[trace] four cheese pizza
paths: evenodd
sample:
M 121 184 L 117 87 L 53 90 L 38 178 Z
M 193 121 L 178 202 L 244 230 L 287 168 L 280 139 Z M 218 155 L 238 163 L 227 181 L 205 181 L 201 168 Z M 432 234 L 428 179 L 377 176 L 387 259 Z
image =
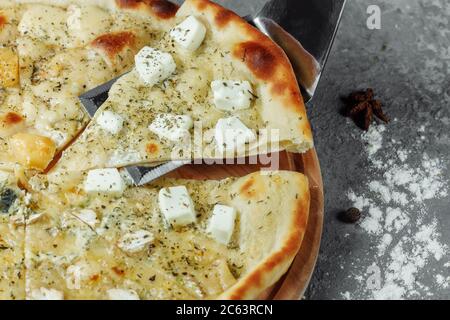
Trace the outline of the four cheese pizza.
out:
M 161 179 L 145 187 L 135 187 L 123 167 L 138 164 L 150 165 L 174 159 L 222 158 L 261 154 L 282 150 L 305 152 L 314 144 L 300 91 L 288 59 L 279 47 L 235 14 L 207 0 L 187 0 L 181 8 L 165 0 L 2 0 L 0 4 L 0 299 L 131 299 L 252 299 L 276 282 L 286 271 L 300 248 L 308 219 L 309 189 L 307 178 L 300 173 L 283 171 L 259 172 L 244 177 L 213 181 Z M 109 98 L 90 121 L 79 102 L 78 95 L 122 74 L 110 91 Z

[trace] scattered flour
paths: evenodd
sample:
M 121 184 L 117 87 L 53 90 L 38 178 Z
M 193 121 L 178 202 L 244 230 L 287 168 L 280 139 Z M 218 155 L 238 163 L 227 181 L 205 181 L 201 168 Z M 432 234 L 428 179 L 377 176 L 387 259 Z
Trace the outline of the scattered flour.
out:
M 378 253 L 381 255 L 383 255 L 388 247 L 392 242 L 393 241 L 393 237 L 388 233 L 385 233 L 382 237 L 382 238 L 378 245 Z
M 393 231 L 399 232 L 400 231 L 407 225 L 410 220 L 407 215 L 407 214 L 403 212 L 400 208 L 394 208 L 388 207 L 386 210 L 385 225 L 385 229 L 390 232 Z
M 384 125 L 380 125 L 378 126 L 371 126 L 367 132 L 363 134 L 362 138 L 364 142 L 365 141 L 368 154 L 371 156 L 378 152 L 382 147 L 383 138 L 382 134 L 386 131 L 386 127 Z
M 382 231 L 382 227 L 381 223 L 383 218 L 383 211 L 377 207 L 371 206 L 370 206 L 368 211 L 369 215 L 366 219 L 362 220 L 361 227 L 370 233 L 376 234 L 380 234 Z
M 401 143 L 393 139 L 388 140 L 383 136 L 388 133 L 384 125 L 373 125 L 362 137 L 371 168 L 380 178 L 368 182 L 361 193 L 350 189 L 347 195 L 353 206 L 363 210 L 365 215 L 359 226 L 375 239 L 377 256 L 371 258 L 366 271 L 355 270 L 353 277 L 358 282 L 358 290 L 352 293 L 354 297 L 368 295 L 375 299 L 394 299 L 419 298 L 432 295 L 431 289 L 422 284 L 421 279 L 427 272 L 427 265 L 432 260 L 442 262 L 442 269 L 435 277 L 435 286 L 444 289 L 449 287 L 450 279 L 449 272 L 450 260 L 448 247 L 441 242 L 437 221 L 427 209 L 426 200 L 448 197 L 448 186 L 443 177 L 445 167 L 440 159 L 432 159 L 424 152 L 414 164 L 417 154 L 411 150 L 421 149 L 413 145 L 410 150 L 404 148 Z M 350 300 L 350 292 L 344 292 L 342 297 Z M 421 126 L 418 131 L 422 133 L 426 133 L 426 126 Z M 370 282 L 375 275 L 380 281 Z M 420 135 L 416 145 L 423 143 Z M 393 157 L 392 150 L 396 150 Z M 360 269 L 361 265 L 354 267 Z
M 400 160 L 400 161 L 404 162 L 408 159 L 408 155 L 409 155 L 408 151 L 404 150 L 398 150 L 397 153 L 397 155 Z
M 439 274 L 435 277 L 438 285 L 443 288 L 448 288 L 450 284 L 450 276 L 446 277 L 440 274 Z

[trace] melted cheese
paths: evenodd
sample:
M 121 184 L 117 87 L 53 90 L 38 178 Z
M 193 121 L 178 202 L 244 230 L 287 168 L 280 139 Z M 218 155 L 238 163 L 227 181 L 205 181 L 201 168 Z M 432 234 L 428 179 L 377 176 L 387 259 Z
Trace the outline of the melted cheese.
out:
M 33 289 L 31 292 L 30 299 L 33 300 L 64 300 L 64 296 L 63 292 L 51 288 L 47 288 L 41 287 L 42 288 Z
M 0 45 L 5 46 L 10 46 L 14 45 L 14 43 L 19 34 L 17 27 L 18 23 L 19 23 L 22 12 L 21 7 L 6 7 L 4 8 L 0 8 Z
M 18 27 L 18 29 L 22 35 L 26 35 L 48 44 L 57 45 L 65 47 L 68 46 L 71 40 L 67 28 L 67 13 L 64 9 L 57 7 L 42 5 L 33 5 L 28 8 L 23 15 Z
M 203 226 L 207 224 L 211 215 L 209 209 L 222 193 L 217 189 L 228 188 L 229 183 L 182 181 L 187 187 L 198 212 L 198 225 L 175 230 L 167 228 L 161 216 L 157 199 L 159 189 L 176 186 L 177 180 L 144 188 L 128 188 L 122 197 L 118 198 L 107 194 L 90 196 L 78 191 L 82 186 L 83 176 L 74 178 L 67 175 L 57 175 L 50 178 L 48 189 L 44 190 L 35 206 L 47 214 L 46 218 L 38 221 L 27 229 L 27 263 L 30 269 L 29 276 L 29 290 L 43 287 L 63 291 L 65 299 L 88 298 L 107 299 L 109 290 L 116 289 L 135 292 L 142 299 L 177 299 L 214 298 L 237 281 L 231 272 L 230 266 L 241 266 L 244 260 L 243 255 L 236 246 L 228 248 L 219 244 L 204 233 Z M 95 232 L 86 224 L 79 219 L 80 210 L 95 211 L 100 222 L 96 227 Z M 68 202 L 61 201 L 62 197 Z
M 68 8 L 67 26 L 69 34 L 76 39 L 75 42 L 78 46 L 86 45 L 97 37 L 97 36 L 107 32 L 113 23 L 109 13 L 95 6 L 79 6 L 73 5 Z
M 4 200 L 0 204 L 0 295 L 0 300 L 25 299 L 25 267 L 23 263 L 24 255 L 25 230 L 24 226 L 15 226 L 11 223 L 11 219 L 14 215 L 13 211 L 18 209 L 22 206 L 13 205 L 10 200 L 7 205 L 11 204 L 10 210 L 7 210 L 5 200 L 8 198 L 13 200 L 12 196 L 17 197 L 19 202 L 22 196 L 16 185 L 14 185 L 15 181 L 14 177 L 8 173 L 0 171 L 0 194 Z M 22 216 L 23 211 L 19 214 Z

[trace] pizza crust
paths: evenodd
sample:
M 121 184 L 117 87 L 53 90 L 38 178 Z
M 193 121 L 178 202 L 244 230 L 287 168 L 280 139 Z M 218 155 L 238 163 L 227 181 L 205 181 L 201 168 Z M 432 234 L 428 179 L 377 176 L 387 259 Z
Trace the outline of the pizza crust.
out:
M 270 230 L 261 231 L 257 225 L 248 226 L 248 238 L 252 242 L 246 244 L 248 250 L 267 254 L 259 259 L 255 259 L 256 262 L 249 273 L 240 278 L 238 282 L 222 294 L 218 299 L 255 299 L 265 290 L 277 282 L 288 269 L 299 250 L 305 233 L 309 214 L 310 197 L 308 179 L 301 174 L 285 171 L 274 173 L 269 179 L 260 173 L 253 174 L 240 179 L 235 187 L 239 190 L 241 199 L 244 203 L 250 199 L 256 200 L 270 196 L 270 207 L 277 216 L 276 222 L 272 224 Z M 246 208 L 246 213 L 255 214 L 254 221 L 260 220 L 262 215 L 268 212 L 255 211 L 250 208 Z

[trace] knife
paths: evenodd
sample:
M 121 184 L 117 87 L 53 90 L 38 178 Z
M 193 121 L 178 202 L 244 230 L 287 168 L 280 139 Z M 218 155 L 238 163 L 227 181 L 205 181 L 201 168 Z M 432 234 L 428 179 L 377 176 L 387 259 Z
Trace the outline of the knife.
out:
M 329 55 L 341 18 L 347 0 L 270 0 L 257 14 L 244 17 L 248 22 L 252 24 L 278 44 L 285 52 L 290 60 L 301 89 L 305 103 L 309 103 L 314 95 Z M 192 161 L 170 161 L 154 167 L 147 167 L 133 166 L 125 168 L 134 182 L 136 186 L 142 186 L 163 176 Z M 121 76 L 120 76 L 83 94 L 79 98 L 87 113 L 92 118 L 98 109 L 108 99 L 108 93 L 112 86 Z

